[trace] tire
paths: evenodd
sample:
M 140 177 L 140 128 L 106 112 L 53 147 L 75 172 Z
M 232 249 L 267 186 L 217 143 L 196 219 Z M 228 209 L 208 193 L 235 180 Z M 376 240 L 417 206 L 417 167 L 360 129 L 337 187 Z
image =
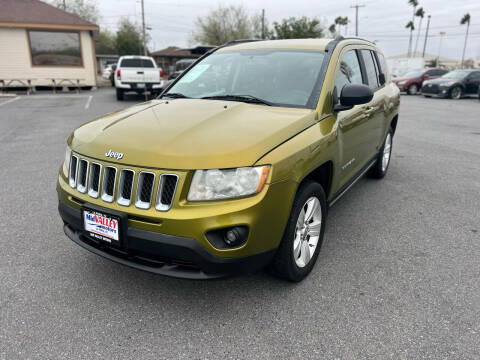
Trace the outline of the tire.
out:
M 450 98 L 456 100 L 460 99 L 462 96 L 462 92 L 463 92 L 461 87 L 459 86 L 455 86 L 450 90 L 449 94 Z
M 390 128 L 386 136 L 384 143 L 377 156 L 376 162 L 370 169 L 367 174 L 369 177 L 377 179 L 382 179 L 387 173 L 391 158 L 392 147 L 393 143 L 393 132 L 391 128 Z
M 299 282 L 305 278 L 312 270 L 316 262 L 323 241 L 327 211 L 327 205 L 324 191 L 321 185 L 312 181 L 305 181 L 300 187 L 297 192 L 282 240 L 270 267 L 271 272 L 276 276 L 289 281 L 295 282 Z M 304 221 L 299 220 L 302 213 Z M 303 229 L 298 229 L 301 222 Z M 308 217 L 313 211 L 313 216 Z M 311 226 L 315 223 L 315 227 Z
M 123 89 L 116 88 L 116 99 L 119 101 L 123 101 L 124 99 L 124 93 Z
M 433 96 L 425 95 L 423 96 L 426 98 L 431 98 Z
M 408 87 L 407 92 L 410 95 L 415 95 L 417 94 L 419 89 L 417 84 L 412 84 Z

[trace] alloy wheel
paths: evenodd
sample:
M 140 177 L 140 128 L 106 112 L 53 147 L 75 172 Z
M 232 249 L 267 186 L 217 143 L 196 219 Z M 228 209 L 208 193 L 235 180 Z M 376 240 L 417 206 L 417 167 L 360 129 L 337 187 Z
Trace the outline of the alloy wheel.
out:
M 390 160 L 391 152 L 392 138 L 390 133 L 388 133 L 385 141 L 382 159 L 382 171 L 385 172 L 388 166 Z
M 293 253 L 296 265 L 301 268 L 305 267 L 310 261 L 314 254 L 319 241 L 322 224 L 322 211 L 320 202 L 317 197 L 310 197 L 304 204 L 297 220 L 293 244 Z

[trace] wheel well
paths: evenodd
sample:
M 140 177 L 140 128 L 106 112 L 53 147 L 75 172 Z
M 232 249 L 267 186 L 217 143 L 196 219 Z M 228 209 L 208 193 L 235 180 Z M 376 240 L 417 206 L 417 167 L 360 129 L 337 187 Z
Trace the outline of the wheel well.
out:
M 394 134 L 396 130 L 398 119 L 398 115 L 396 115 L 392 120 L 390 125 L 392 129 L 393 133 Z
M 319 183 L 322 187 L 324 191 L 327 198 L 328 198 L 330 190 L 333 171 L 333 165 L 332 161 L 327 161 L 327 162 L 318 167 L 312 171 L 304 178 L 302 182 L 306 180 L 310 180 Z

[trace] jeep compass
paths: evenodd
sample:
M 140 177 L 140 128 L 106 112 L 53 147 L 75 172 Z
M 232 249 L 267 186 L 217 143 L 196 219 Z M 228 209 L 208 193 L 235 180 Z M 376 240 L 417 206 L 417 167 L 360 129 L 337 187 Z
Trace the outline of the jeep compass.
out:
M 64 232 L 73 241 L 87 250 L 119 263 L 150 272 L 188 279 L 206 279 L 248 272 L 267 267 L 278 276 L 291 281 L 299 281 L 309 274 L 317 259 L 323 240 L 328 209 L 364 174 L 377 179 L 385 177 L 391 158 L 392 142 L 398 122 L 399 88 L 390 81 L 384 56 L 374 44 L 364 40 L 337 38 L 231 42 L 210 51 L 172 82 L 157 99 L 100 117 L 77 128 L 68 139 L 64 163 L 59 169 L 57 189 L 60 215 L 64 223 Z

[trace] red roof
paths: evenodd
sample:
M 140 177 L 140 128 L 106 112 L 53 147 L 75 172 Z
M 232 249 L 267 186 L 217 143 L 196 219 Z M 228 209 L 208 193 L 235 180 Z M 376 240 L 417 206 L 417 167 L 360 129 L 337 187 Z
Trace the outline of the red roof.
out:
M 0 0 L 0 26 L 13 26 L 18 27 L 24 24 L 34 27 L 38 25 L 40 27 L 48 27 L 48 25 L 53 25 L 53 27 L 68 28 L 78 29 L 83 28 L 93 30 L 98 29 L 98 26 L 81 18 L 78 16 L 67 12 L 48 4 L 38 0 Z

